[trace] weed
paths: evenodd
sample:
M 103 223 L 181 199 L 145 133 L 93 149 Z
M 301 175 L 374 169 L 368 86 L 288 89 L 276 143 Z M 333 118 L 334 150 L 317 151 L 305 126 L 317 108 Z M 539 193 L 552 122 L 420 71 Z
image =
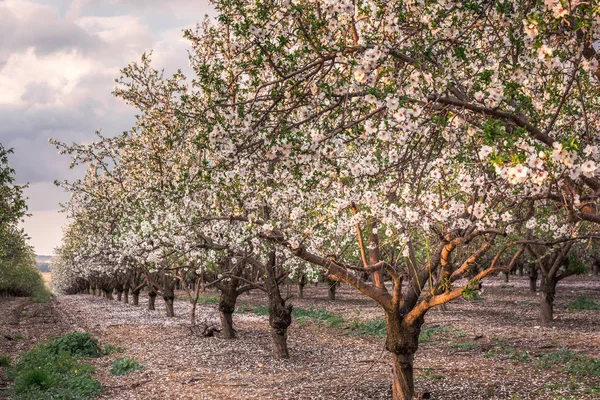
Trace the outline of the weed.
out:
M 12 336 L 12 338 L 16 340 L 19 340 L 24 339 L 24 335 L 20 333 L 18 333 Z
M 386 324 L 385 319 L 381 318 L 378 318 L 364 322 L 359 321 L 355 319 L 350 323 L 349 327 L 351 334 L 356 335 L 368 335 L 380 337 L 386 337 L 387 333 Z
M 466 342 L 460 343 L 450 343 L 448 346 L 451 348 L 467 350 L 472 350 L 480 346 L 477 342 L 471 340 Z
M 84 332 L 76 332 L 76 331 L 50 342 L 47 346 L 49 351 L 58 354 L 62 351 L 65 351 L 69 353 L 75 358 L 95 358 L 100 357 L 106 353 L 100 347 L 97 339 L 93 337 L 90 333 Z
M 0 366 L 3 367 L 10 367 L 11 363 L 11 360 L 9 356 L 3 355 L 4 356 L 0 356 Z
M 328 311 L 324 308 L 320 308 L 316 309 L 312 304 L 309 308 L 294 308 L 292 311 L 292 315 L 300 322 L 306 322 L 311 321 L 319 325 L 323 324 L 329 328 L 336 328 L 342 326 L 346 320 L 343 317 Z
M 584 296 L 580 296 L 575 300 L 571 301 L 567 306 L 567 310 L 600 310 L 600 305 L 593 300 Z
M 422 329 L 419 338 L 419 343 L 431 341 L 435 335 L 446 330 L 447 328 L 441 325 L 437 327 L 426 328 Z
M 434 373 L 432 368 L 426 368 L 423 374 L 423 377 L 431 379 L 435 379 L 437 380 L 446 378 L 443 375 Z
M 597 359 L 591 358 L 585 355 L 578 355 L 571 350 L 566 348 L 562 348 L 552 353 L 546 353 L 539 358 L 537 362 L 537 366 L 544 369 L 547 369 L 555 365 L 562 365 L 564 371 L 575 375 L 584 376 L 600 376 L 600 358 Z
M 95 371 L 93 366 L 78 362 L 77 358 L 86 357 L 86 346 L 73 345 L 73 333 L 62 338 L 58 338 L 51 342 L 39 344 L 29 351 L 22 354 L 16 365 L 8 370 L 7 376 L 15 381 L 13 387 L 5 393 L 10 398 L 16 400 L 61 399 L 92 399 L 101 393 L 102 389 L 100 382 L 94 379 L 90 374 Z
M 575 357 L 575 353 L 571 350 L 566 348 L 562 348 L 555 352 L 543 354 L 536 362 L 537 366 L 544 369 L 548 369 L 549 368 L 556 364 L 565 364 L 572 361 Z
M 464 338 L 468 335 L 467 332 L 462 329 L 458 328 L 453 328 L 455 337 L 460 338 Z
M 240 302 L 236 309 L 237 312 L 241 313 L 245 313 L 252 312 L 252 308 L 247 301 L 243 301 L 241 302 Z
M 137 370 L 143 370 L 147 368 L 141 364 L 136 360 L 132 357 L 125 357 L 123 358 L 118 358 L 114 360 L 109 371 L 111 375 L 115 376 L 119 376 L 127 374 Z
M 264 316 L 269 315 L 269 310 L 267 306 L 261 305 L 263 306 L 257 306 L 251 309 L 250 312 L 257 315 Z
M 524 363 L 530 361 L 530 355 L 525 351 L 516 349 L 515 347 L 503 341 L 498 340 L 496 344 L 482 356 L 486 358 L 493 358 L 508 359 L 512 361 Z
M 110 344 L 107 344 L 104 349 L 103 354 L 106 355 L 110 355 L 114 353 L 121 353 L 125 350 L 123 348 L 114 346 Z
M 198 303 L 201 304 L 215 304 L 219 303 L 220 299 L 217 297 L 205 297 L 199 296 L 198 299 Z

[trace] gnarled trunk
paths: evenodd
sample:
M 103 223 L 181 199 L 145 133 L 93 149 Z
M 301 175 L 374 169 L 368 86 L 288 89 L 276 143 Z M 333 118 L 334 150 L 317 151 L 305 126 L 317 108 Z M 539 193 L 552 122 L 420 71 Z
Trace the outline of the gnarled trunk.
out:
M 221 292 L 221 294 L 218 308 L 219 308 L 220 317 L 221 323 L 221 337 L 225 339 L 233 339 L 237 336 L 235 330 L 233 327 L 232 315 L 235 309 L 235 305 L 237 300 L 238 295 L 235 289 L 233 290 L 225 290 Z
M 399 312 L 386 312 L 386 324 L 387 330 L 386 349 L 392 354 L 392 400 L 409 400 L 413 399 L 415 393 L 414 388 L 414 373 L 413 369 L 414 355 L 418 348 L 418 342 L 422 320 L 418 320 L 412 325 L 407 324 L 401 317 Z
M 327 284 L 328 288 L 328 299 L 333 301 L 336 297 L 336 289 L 338 282 L 334 280 L 328 279 L 326 279 L 325 283 Z
M 529 277 L 529 286 L 530 292 L 535 294 L 537 291 L 537 285 L 538 273 L 537 268 L 534 267 L 536 266 L 530 266 L 528 275 Z
M 285 305 L 285 300 L 282 298 L 278 282 L 278 272 L 276 266 L 276 256 L 275 251 L 271 251 L 267 267 L 267 275 L 265 281 L 265 285 L 269 302 L 269 323 L 272 329 L 273 347 L 273 357 L 276 359 L 285 359 L 289 358 L 289 354 L 287 346 L 287 330 L 292 321 L 291 317 L 292 305 Z
M 148 299 L 148 310 L 155 310 L 155 302 L 157 294 L 156 292 L 152 291 L 151 290 L 148 294 L 149 298 Z
M 553 303 L 555 298 L 556 288 L 557 281 L 551 278 L 547 277 L 542 277 L 540 288 L 540 316 L 542 324 L 550 324 L 553 320 Z
M 298 282 L 298 297 L 299 299 L 303 299 L 304 297 L 304 288 L 306 284 L 306 278 L 304 274 L 302 274 Z
M 139 304 L 139 291 L 133 291 L 132 294 L 132 305 L 134 306 L 138 306 Z
M 170 297 L 163 297 L 164 301 L 165 301 L 166 313 L 167 317 L 173 317 L 175 316 L 174 311 L 174 298 Z

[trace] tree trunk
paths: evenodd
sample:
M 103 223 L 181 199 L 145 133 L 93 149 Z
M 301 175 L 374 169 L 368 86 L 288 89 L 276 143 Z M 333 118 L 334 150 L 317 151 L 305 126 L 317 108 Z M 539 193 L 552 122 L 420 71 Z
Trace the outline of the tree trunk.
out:
M 326 283 L 328 287 L 328 299 L 333 301 L 334 299 L 335 301 L 336 293 L 337 281 L 329 279 L 326 279 Z
M 113 300 L 113 297 L 112 290 L 108 291 L 110 290 L 105 290 L 104 293 L 107 300 Z
M 139 291 L 135 291 L 133 292 L 132 293 L 132 305 L 134 306 L 138 306 L 139 304 Z
M 119 303 L 122 299 L 122 291 L 117 291 L 117 301 L 119 301 Z
M 233 327 L 232 312 L 227 312 L 220 310 L 221 330 L 221 337 L 224 339 L 233 339 L 237 336 L 235 330 Z
M 196 302 L 192 302 L 190 305 L 190 310 L 189 314 L 190 322 L 191 325 L 196 325 L 196 312 L 197 304 Z
M 174 298 L 168 297 L 163 297 L 165 302 L 166 312 L 167 317 L 173 317 L 175 316 L 174 311 Z
M 555 297 L 556 290 L 556 286 L 557 282 L 553 279 L 548 277 L 543 277 L 540 286 L 540 312 L 541 322 L 546 325 L 552 323 L 553 319 L 553 304 Z
M 302 274 L 298 282 L 298 298 L 300 299 L 304 299 L 304 288 L 306 284 L 306 278 L 304 274 Z
M 504 274 L 504 282 L 507 283 L 509 282 L 509 273 L 507 272 L 502 273 Z
M 537 285 L 538 273 L 537 268 L 534 267 L 536 266 L 531 266 L 530 265 L 528 277 L 529 276 L 529 283 L 530 292 L 535 294 L 537 291 Z
M 289 353 L 287 345 L 287 329 L 277 330 L 272 328 L 272 336 L 274 348 L 273 349 L 273 355 L 274 359 L 289 359 Z
M 600 274 L 600 267 L 599 269 L 600 263 L 598 262 L 593 262 L 592 271 L 592 275 L 597 276 Z
M 414 355 L 418 348 L 418 340 L 423 319 L 416 321 L 414 325 L 409 325 L 401 319 L 400 312 L 386 312 L 386 326 L 387 330 L 386 349 L 392 353 L 392 400 L 412 400 L 415 394 L 414 385 L 414 373 L 413 369 Z
M 292 320 L 291 316 L 292 306 L 285 304 L 285 300 L 282 298 L 281 293 L 277 279 L 279 274 L 276 265 L 276 254 L 274 250 L 270 253 L 268 264 L 266 266 L 267 272 L 265 280 L 265 287 L 267 292 L 269 304 L 269 323 L 272 330 L 273 346 L 273 357 L 276 359 L 285 359 L 289 358 L 289 354 L 287 346 L 287 329 L 291 324 Z
M 155 302 L 157 294 L 156 292 L 150 291 L 148 294 L 149 298 L 148 299 L 148 310 L 155 310 Z
M 129 302 L 129 289 L 125 289 L 127 290 L 124 290 L 123 295 L 123 303 L 128 304 Z
M 237 336 L 235 330 L 233 327 L 232 315 L 235 309 L 235 305 L 237 300 L 238 295 L 236 289 L 231 287 L 228 287 L 229 290 L 225 290 L 221 292 L 219 304 L 219 308 L 221 324 L 221 337 L 225 339 L 233 339 Z

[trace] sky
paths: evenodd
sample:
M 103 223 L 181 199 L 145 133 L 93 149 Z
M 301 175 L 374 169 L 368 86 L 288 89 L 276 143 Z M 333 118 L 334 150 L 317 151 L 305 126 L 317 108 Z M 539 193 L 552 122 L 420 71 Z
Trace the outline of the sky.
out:
M 182 29 L 195 26 L 211 9 L 206 0 L 0 0 L 0 143 L 15 150 L 9 160 L 10 166 L 16 170 L 17 183 L 30 185 L 25 191 L 31 216 L 26 218 L 22 226 L 31 238 L 30 243 L 38 255 L 51 255 L 60 242 L 66 218 L 59 204 L 68 201 L 70 195 L 52 184 L 56 180 L 72 180 L 82 176 L 83 170 L 69 170 L 70 159 L 47 142 L 49 138 L 69 143 L 87 143 L 93 141 L 95 131 L 100 130 L 107 136 L 116 135 L 131 128 L 135 121 L 135 110 L 111 95 L 120 69 L 133 61 L 139 60 L 143 52 L 153 51 L 153 65 L 169 74 L 180 68 L 185 72 L 189 71 L 187 56 L 188 45 L 182 34 Z

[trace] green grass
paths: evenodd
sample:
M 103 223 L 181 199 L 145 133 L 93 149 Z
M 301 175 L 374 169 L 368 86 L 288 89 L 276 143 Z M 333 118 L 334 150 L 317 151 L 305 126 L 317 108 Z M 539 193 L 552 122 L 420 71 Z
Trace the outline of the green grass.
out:
M 121 353 L 125 350 L 123 348 L 114 346 L 110 344 L 107 344 L 104 349 L 103 353 L 105 354 L 103 355 L 110 355 L 114 353 Z
M 1 356 L 0 357 L 0 366 L 3 367 L 10 367 L 11 363 L 11 359 L 9 356 L 3 355 Z
M 486 358 L 490 358 L 507 359 L 515 362 L 519 362 L 524 363 L 530 361 L 530 355 L 526 351 L 520 350 L 502 340 L 497 340 L 496 344 L 489 350 L 482 355 Z
M 312 305 L 308 308 L 292 308 L 292 314 L 299 323 L 311 322 L 320 325 L 324 325 L 329 328 L 337 328 L 342 326 L 347 321 L 341 316 L 328 311 L 324 308 L 315 308 Z
M 111 375 L 115 376 L 119 376 L 123 375 L 128 374 L 137 370 L 143 370 L 147 368 L 138 362 L 138 361 L 131 357 L 124 357 L 122 358 L 118 358 L 114 360 L 109 371 Z
M 438 334 L 446 330 L 446 327 L 445 327 L 441 325 L 440 326 L 428 328 L 423 328 L 419 336 L 419 343 L 428 342 L 432 341 L 433 338 Z
M 16 340 L 19 340 L 24 339 L 24 335 L 20 333 L 18 333 L 12 336 L 12 338 Z
M 571 301 L 567 306 L 567 310 L 600 310 L 600 304 L 591 299 L 584 296 L 580 296 L 575 300 Z
M 430 368 L 426 368 L 424 371 L 423 376 L 425 378 L 437 380 L 446 378 L 445 377 L 445 376 L 440 374 L 434 373 L 434 370 Z
M 450 348 L 466 350 L 472 350 L 479 347 L 479 344 L 475 341 L 470 341 L 459 343 L 451 343 L 447 346 Z
M 220 301 L 218 297 L 207 297 L 199 296 L 198 299 L 198 303 L 201 304 L 216 304 Z
M 3 394 L 14 400 L 35 400 L 46 399 L 69 400 L 82 400 L 93 399 L 101 393 L 102 389 L 101 383 L 92 377 L 94 366 L 78 361 L 83 358 L 100 356 L 104 353 L 98 348 L 97 341 L 91 335 L 75 332 L 49 342 L 39 344 L 29 351 L 22 354 L 15 366 L 9 369 L 6 375 L 14 381 L 14 386 Z
M 52 296 L 51 292 L 44 287 L 42 288 L 37 290 L 33 293 L 32 297 L 32 301 L 35 303 L 47 303 L 51 301 L 52 300 Z
M 597 359 L 591 358 L 585 355 L 579 355 L 567 348 L 563 348 L 551 353 L 544 354 L 537 360 L 536 364 L 539 368 L 546 369 L 553 367 L 555 365 L 561 365 L 564 372 L 580 376 L 600 376 L 600 358 Z
M 350 323 L 349 330 L 350 328 L 350 334 L 357 335 L 367 335 L 381 337 L 386 337 L 387 335 L 386 323 L 384 318 L 378 318 L 363 322 L 356 319 Z

